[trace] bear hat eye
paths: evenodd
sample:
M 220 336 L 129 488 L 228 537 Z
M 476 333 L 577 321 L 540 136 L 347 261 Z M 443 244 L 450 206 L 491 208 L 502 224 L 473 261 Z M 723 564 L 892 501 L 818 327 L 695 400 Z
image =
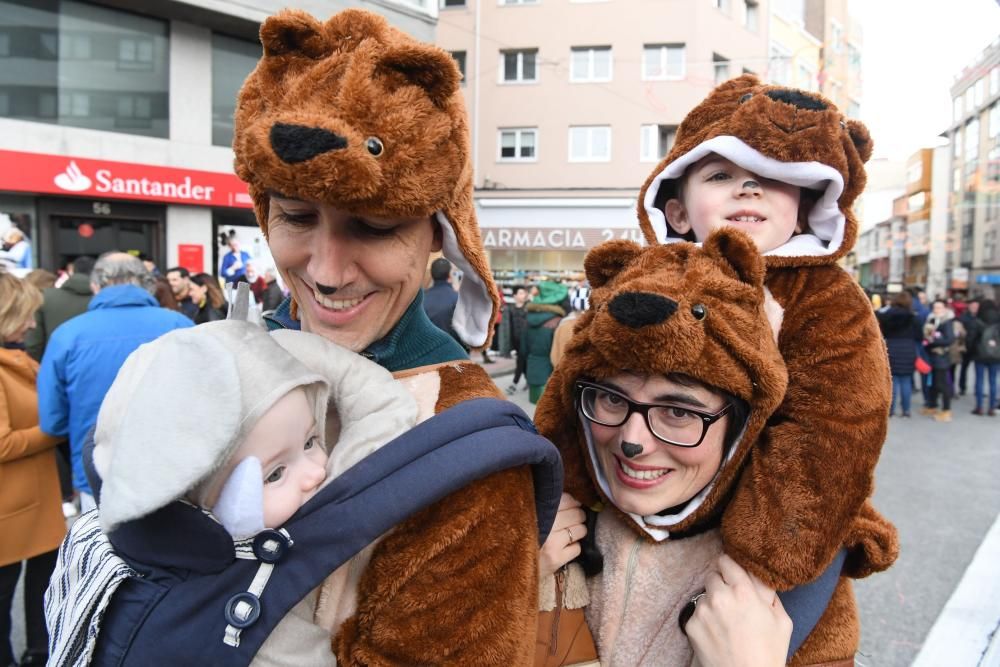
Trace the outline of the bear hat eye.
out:
M 746 102 L 752 98 L 753 94 L 751 93 L 745 93 L 745 94 L 741 96 L 738 100 L 738 104 L 742 104 Z
M 701 304 L 696 304 L 691 307 L 691 312 L 696 320 L 704 320 L 707 315 L 707 310 L 705 306 Z
M 376 137 L 369 137 L 365 143 L 366 148 L 370 154 L 377 157 L 384 151 L 384 147 L 382 141 Z

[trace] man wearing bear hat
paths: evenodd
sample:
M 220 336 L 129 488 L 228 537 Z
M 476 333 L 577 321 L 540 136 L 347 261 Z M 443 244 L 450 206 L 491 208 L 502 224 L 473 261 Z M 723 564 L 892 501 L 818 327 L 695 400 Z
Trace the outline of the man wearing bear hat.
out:
M 290 295 L 269 320 L 269 327 L 308 330 L 365 356 L 393 373 L 417 399 L 422 420 L 472 399 L 503 397 L 500 391 L 454 339 L 433 325 L 422 308 L 421 284 L 430 254 L 440 250 L 464 275 L 451 327 L 471 349 L 488 345 L 499 303 L 475 219 L 467 121 L 457 67 L 447 52 L 413 40 L 373 13 L 347 9 L 323 23 L 302 12 L 288 9 L 265 21 L 260 32 L 264 55 L 241 91 L 235 116 L 236 172 L 248 183 L 258 220 Z M 327 580 L 320 592 L 314 619 L 329 629 L 338 664 L 527 664 L 534 651 L 539 526 L 531 468 L 522 464 L 487 475 L 417 512 L 372 543 Z

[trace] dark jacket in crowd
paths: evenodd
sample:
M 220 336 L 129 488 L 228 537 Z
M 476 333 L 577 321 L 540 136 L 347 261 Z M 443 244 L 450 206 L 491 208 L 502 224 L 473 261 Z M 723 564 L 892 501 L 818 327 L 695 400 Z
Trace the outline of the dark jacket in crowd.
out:
M 995 359 L 983 358 L 979 351 L 979 343 L 985 329 L 988 325 L 1000 323 L 1000 310 L 991 302 L 986 302 L 981 305 L 976 317 L 971 318 L 966 327 L 967 352 L 972 360 L 981 363 L 998 363 Z
M 447 280 L 435 280 L 432 287 L 424 291 L 423 307 L 432 323 L 440 329 L 450 334 L 454 339 L 459 340 L 452 327 L 452 319 L 458 299 L 458 295 Z
M 934 315 L 928 317 L 928 324 L 935 324 L 934 328 L 930 336 L 925 336 L 925 346 L 929 354 L 931 366 L 937 369 L 948 369 L 953 364 L 949 350 L 956 338 L 953 318 L 947 317 L 938 322 L 934 322 Z M 925 330 L 929 328 L 926 324 Z
M 226 319 L 228 307 L 224 301 L 220 308 L 216 308 L 212 307 L 211 302 L 207 298 L 205 304 L 198 308 L 193 319 L 195 324 L 199 324 Z
M 526 306 L 527 312 L 526 317 L 527 325 L 522 338 L 519 353 L 525 355 L 526 361 L 526 380 L 529 385 L 540 386 L 545 385 L 553 370 L 550 358 L 550 354 L 554 332 L 565 313 L 565 309 L 560 305 L 530 303 Z
M 275 280 L 268 283 L 262 295 L 261 305 L 263 311 L 272 311 L 276 310 L 283 300 L 284 296 L 277 281 Z
M 520 351 L 521 340 L 527 327 L 527 316 L 526 303 L 519 308 L 514 302 L 505 305 L 502 321 L 498 329 L 498 347 L 501 355 L 508 357 L 511 351 Z
M 892 375 L 901 376 L 909 376 L 914 372 L 917 353 L 916 346 L 921 339 L 921 329 L 917 322 L 916 315 L 910 310 L 894 306 L 879 310 L 876 314 L 880 328 L 887 345 L 890 367 Z
M 46 288 L 43 292 L 43 304 L 36 313 L 36 328 L 28 331 L 25 337 L 25 347 L 28 354 L 36 360 L 40 361 L 53 331 L 62 323 L 86 311 L 93 295 L 88 274 L 72 274 L 59 288 Z

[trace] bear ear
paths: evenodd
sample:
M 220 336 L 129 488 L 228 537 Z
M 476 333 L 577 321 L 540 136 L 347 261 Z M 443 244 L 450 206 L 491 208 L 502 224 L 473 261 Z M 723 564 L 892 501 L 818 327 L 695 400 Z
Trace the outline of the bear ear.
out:
M 409 83 L 423 88 L 436 106 L 442 107 L 459 89 L 461 75 L 453 58 L 445 52 L 439 49 L 418 44 L 391 47 L 380 59 L 379 68 L 400 74 Z
M 596 288 L 602 287 L 617 275 L 635 258 L 642 253 L 643 247 L 633 241 L 615 240 L 603 243 L 592 249 L 586 256 L 584 260 L 584 266 L 586 275 L 591 287 Z
M 872 155 L 873 147 L 873 141 L 867 128 L 864 124 L 856 120 L 853 119 L 846 121 L 846 126 L 851 139 L 855 146 L 863 163 L 868 161 Z
M 260 29 L 260 39 L 264 49 L 264 56 L 270 56 L 300 53 L 312 59 L 324 57 L 328 52 L 327 43 L 322 31 L 322 26 L 315 18 L 303 11 L 290 9 L 281 11 L 265 20 Z
M 756 287 L 763 287 L 765 272 L 765 263 L 753 241 L 747 234 L 735 229 L 723 228 L 714 232 L 707 238 L 702 247 L 706 255 L 723 265 L 727 265 L 740 281 Z

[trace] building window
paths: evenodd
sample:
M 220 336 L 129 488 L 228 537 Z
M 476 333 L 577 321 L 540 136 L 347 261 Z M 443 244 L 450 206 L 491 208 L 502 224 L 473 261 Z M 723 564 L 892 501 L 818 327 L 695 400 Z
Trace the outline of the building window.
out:
M 962 96 L 958 96 L 953 99 L 953 120 L 957 121 L 962 118 L 963 112 L 963 100 Z
M 965 91 L 964 95 L 965 97 L 965 107 L 967 112 L 971 112 L 976 109 L 974 87 L 970 85 Z
M 974 118 L 965 125 L 965 138 L 964 153 L 966 161 L 969 162 L 977 160 L 979 151 L 979 122 L 977 118 Z
M 848 65 L 853 77 L 860 76 L 861 70 L 861 51 L 855 45 L 848 43 Z
M 241 40 L 213 33 L 212 40 L 212 144 L 219 146 L 232 146 L 234 120 L 233 119 L 238 92 L 243 82 L 255 67 L 260 58 L 261 48 L 260 43 Z
M 779 43 L 772 42 L 769 51 L 769 78 L 772 83 L 779 85 L 788 86 L 792 85 L 791 80 L 791 51 Z
M 523 5 L 538 4 L 539 0 L 498 0 L 498 5 L 504 5 L 508 6 L 513 5 Z
M 806 90 L 814 91 L 817 89 L 817 85 L 815 73 L 811 68 L 801 62 L 798 67 L 798 75 L 796 85 L 800 88 Z
M 466 0 L 441 0 L 440 8 L 445 8 L 466 7 Z
M 926 193 L 922 191 L 909 196 L 907 202 L 907 211 L 910 213 L 918 212 L 924 209 L 926 205 Z
M 677 126 L 669 125 L 643 125 L 640 129 L 640 162 L 658 162 L 665 157 L 672 147 L 675 137 Z
M 730 10 L 730 0 L 714 0 L 715 7 L 725 14 L 729 14 Z
M 526 162 L 537 161 L 537 138 L 538 132 L 536 128 L 512 128 L 499 130 L 499 148 L 498 161 L 509 162 Z
M 571 63 L 570 80 L 574 82 L 603 82 L 612 80 L 612 56 L 611 47 L 572 47 L 571 52 Z
M 644 50 L 642 79 L 647 80 L 670 80 L 683 79 L 685 75 L 685 44 L 661 44 L 659 45 L 645 45 Z
M 990 73 L 990 94 L 995 95 L 1000 94 L 1000 66 L 995 66 Z
M 133 71 L 149 71 L 153 69 L 153 39 L 143 37 L 120 37 L 118 44 L 118 61 L 117 65 L 119 69 Z
M 523 49 L 521 50 L 509 50 L 501 51 L 501 81 L 508 83 L 521 83 L 534 82 L 538 81 L 536 64 L 538 49 Z
M 843 33 L 843 29 L 840 23 L 835 20 L 831 20 L 829 44 L 827 46 L 832 52 L 838 54 L 842 52 Z
M 986 82 L 984 78 L 980 78 L 973 86 L 974 92 L 974 107 L 977 108 L 983 104 L 984 98 L 985 86 Z
M 953 181 L 953 192 L 959 192 L 961 188 L 962 174 L 961 168 L 954 168 L 952 177 Z
M 451 51 L 450 54 L 455 61 L 462 76 L 462 85 L 465 85 L 466 71 L 466 51 Z
M 908 166 L 907 175 L 907 183 L 912 184 L 920 181 L 923 173 L 923 162 L 915 162 Z
M 0 0 L 0 53 L 17 62 L 17 66 L 0 67 L 0 93 L 7 96 L 8 102 L 1 116 L 15 119 L 166 138 L 169 133 L 169 43 L 167 22 L 115 9 L 72 0 L 26 3 Z M 118 99 L 142 95 L 148 106 L 148 113 L 141 127 L 123 127 L 119 121 Z
M 759 2 L 756 0 L 746 0 L 745 5 L 745 18 L 744 25 L 746 29 L 752 32 L 757 32 L 759 23 Z
M 611 160 L 611 126 L 579 126 L 569 128 L 569 162 L 605 162 Z
M 716 53 L 713 53 L 713 64 L 715 85 L 718 85 L 730 78 L 730 61 L 724 57 Z
M 989 135 L 991 139 L 995 141 L 1000 140 L 1000 102 L 996 102 L 991 108 L 989 112 Z

